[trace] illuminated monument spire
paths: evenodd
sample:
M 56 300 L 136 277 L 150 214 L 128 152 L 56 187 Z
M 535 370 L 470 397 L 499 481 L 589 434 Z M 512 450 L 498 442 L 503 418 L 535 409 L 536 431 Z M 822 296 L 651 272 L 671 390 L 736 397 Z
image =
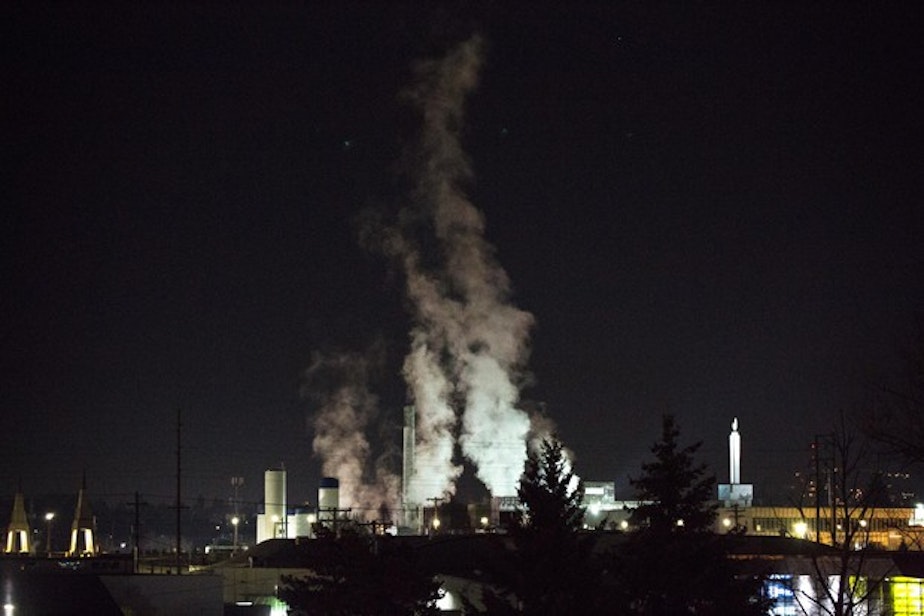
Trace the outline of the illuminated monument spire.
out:
M 70 549 L 66 552 L 68 556 L 76 556 L 95 555 L 98 550 L 95 542 L 96 528 L 96 521 L 93 515 L 86 497 L 86 474 L 84 473 L 76 504 L 74 520 L 71 529 Z
M 730 475 L 729 484 L 740 484 L 740 470 L 741 450 L 740 435 L 738 432 L 738 420 L 736 416 L 732 422 L 731 426 L 732 430 L 729 436 L 729 459 L 730 463 L 729 470 Z
M 11 518 L 7 534 L 6 553 L 30 553 L 30 536 L 31 532 L 29 526 L 24 505 L 24 499 L 21 486 L 15 494 Z
M 741 439 L 738 429 L 738 420 L 736 416 L 731 423 L 731 432 L 728 437 L 729 447 L 729 484 L 718 484 L 718 500 L 728 507 L 751 507 L 753 496 L 753 484 L 741 484 L 740 464 L 741 460 Z

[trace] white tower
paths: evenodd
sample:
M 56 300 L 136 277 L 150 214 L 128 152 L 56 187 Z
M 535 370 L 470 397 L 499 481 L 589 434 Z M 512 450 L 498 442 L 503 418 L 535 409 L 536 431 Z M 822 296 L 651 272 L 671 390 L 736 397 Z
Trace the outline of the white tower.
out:
M 750 507 L 753 499 L 753 484 L 741 484 L 740 464 L 741 460 L 741 439 L 738 430 L 738 420 L 736 416 L 731 423 L 731 432 L 728 439 L 729 445 L 729 483 L 718 485 L 718 500 L 728 507 Z
M 264 513 L 258 515 L 257 526 L 257 543 L 270 539 L 288 537 L 288 522 L 286 498 L 287 491 L 286 484 L 286 472 L 284 468 L 266 470 L 264 478 Z
M 732 422 L 731 426 L 732 430 L 729 436 L 729 472 L 730 474 L 729 483 L 733 485 L 740 483 L 740 472 L 741 450 L 740 435 L 738 432 L 738 421 L 736 416 Z

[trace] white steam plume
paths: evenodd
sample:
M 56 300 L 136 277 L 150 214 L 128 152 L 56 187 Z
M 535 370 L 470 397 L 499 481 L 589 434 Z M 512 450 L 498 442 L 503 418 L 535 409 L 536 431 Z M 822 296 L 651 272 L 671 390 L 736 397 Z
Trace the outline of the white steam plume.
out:
M 436 358 L 424 331 L 416 327 L 412 334 L 411 350 L 404 363 L 404 375 L 409 385 L 417 416 L 416 429 L 416 443 L 414 453 L 414 473 L 406 491 L 410 503 L 424 503 L 429 498 L 455 493 L 455 481 L 461 473 L 462 467 L 453 463 L 454 431 L 457 421 L 449 402 L 451 387 Z
M 524 464 L 530 417 L 517 407 L 522 371 L 529 354 L 528 336 L 534 317 L 511 304 L 509 281 L 484 234 L 483 214 L 468 200 L 460 184 L 472 175 L 459 138 L 466 95 L 476 86 L 481 59 L 481 40 L 476 36 L 455 48 L 442 60 L 421 65 L 421 80 L 410 95 L 423 114 L 424 123 L 413 206 L 402 215 L 405 220 L 421 220 L 432 229 L 439 244 L 441 261 L 437 266 L 423 267 L 420 250 L 410 241 L 406 229 L 387 244 L 392 253 L 400 257 L 407 279 L 408 295 L 414 309 L 416 323 L 411 333 L 411 350 L 405 363 L 405 375 L 418 412 L 418 440 L 433 456 L 451 455 L 456 418 L 451 406 L 452 394 L 460 394 L 465 400 L 459 440 L 463 454 L 476 466 L 477 475 L 494 495 L 513 495 Z M 460 470 L 445 457 L 427 467 L 418 454 L 420 483 L 450 492 Z
M 313 451 L 322 461 L 322 474 L 339 479 L 341 505 L 351 509 L 355 516 L 376 519 L 382 509 L 395 510 L 399 504 L 399 478 L 377 463 L 373 472 L 369 472 L 368 466 L 372 450 L 364 432 L 377 413 L 377 397 L 368 390 L 368 379 L 372 360 L 352 352 L 329 357 L 314 352 L 312 364 L 305 373 L 306 381 L 305 390 L 319 405 L 313 421 L 314 432 Z

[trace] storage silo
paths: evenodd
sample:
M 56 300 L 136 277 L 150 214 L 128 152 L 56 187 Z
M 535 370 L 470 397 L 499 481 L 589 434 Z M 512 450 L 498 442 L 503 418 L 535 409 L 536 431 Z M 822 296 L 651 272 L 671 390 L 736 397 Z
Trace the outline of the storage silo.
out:
M 318 496 L 318 522 L 323 525 L 330 525 L 336 518 L 338 514 L 339 504 L 339 480 L 331 477 L 325 477 L 320 480 Z
M 266 527 L 264 534 L 267 538 L 287 537 L 286 490 L 286 471 L 282 469 L 271 469 L 265 471 L 264 523 Z

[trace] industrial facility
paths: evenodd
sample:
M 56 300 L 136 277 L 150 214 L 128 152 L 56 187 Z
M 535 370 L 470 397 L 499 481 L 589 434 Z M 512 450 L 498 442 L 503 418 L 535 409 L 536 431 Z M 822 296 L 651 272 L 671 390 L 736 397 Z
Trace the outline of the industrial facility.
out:
M 35 528 L 21 487 L 12 498 L 2 570 L 33 603 L 41 600 L 48 576 L 66 571 L 99 581 L 85 601 L 99 606 L 99 613 L 117 613 L 142 598 L 170 611 L 169 599 L 182 589 L 184 610 L 195 604 L 205 614 L 262 614 L 284 614 L 286 607 L 274 594 L 282 576 L 308 575 L 302 563 L 318 533 L 336 534 L 346 525 L 363 525 L 382 542 L 403 542 L 444 573 L 439 576 L 444 592 L 440 607 L 447 612 L 462 613 L 464 604 L 478 605 L 477 554 L 489 558 L 490 550 L 508 541 L 505 531 L 506 520 L 521 506 L 516 496 L 492 496 L 486 503 L 460 504 L 438 493 L 418 504 L 402 489 L 403 501 L 392 519 L 368 521 L 366 509 L 344 499 L 338 477 L 323 477 L 311 497 L 304 499 L 308 491 L 290 487 L 284 466 L 264 470 L 262 508 L 242 525 L 236 507 L 233 519 L 234 542 L 226 552 L 195 563 L 192 555 L 170 554 L 155 560 L 140 559 L 137 544 L 130 553 L 109 553 L 101 549 L 97 523 L 90 506 L 85 476 L 77 492 L 67 547 L 51 544 L 54 514 L 46 513 L 44 533 Z M 805 507 L 754 505 L 754 486 L 741 481 L 742 438 L 738 418 L 733 419 L 728 439 L 729 457 L 728 482 L 717 485 L 715 533 L 735 533 L 743 539 L 734 558 L 762 561 L 774 571 L 766 591 L 778 601 L 774 615 L 794 614 L 796 600 L 789 589 L 794 584 L 811 589 L 814 563 L 837 556 L 823 551 L 844 536 L 844 527 L 861 528 L 854 550 L 871 549 L 867 566 L 874 566 L 886 590 L 869 607 L 868 614 L 887 613 L 904 616 L 921 613 L 924 609 L 899 609 L 912 595 L 924 598 L 924 506 L 875 508 L 844 520 L 832 506 Z M 610 549 L 630 527 L 630 515 L 642 503 L 617 499 L 614 481 L 584 481 L 585 532 L 594 534 L 599 550 Z M 402 477 L 407 484 L 416 469 L 413 410 L 406 412 Z M 814 588 L 819 605 L 824 604 L 822 591 Z M 239 525 L 250 529 L 238 537 Z M 21 577 L 24 569 L 38 574 Z

